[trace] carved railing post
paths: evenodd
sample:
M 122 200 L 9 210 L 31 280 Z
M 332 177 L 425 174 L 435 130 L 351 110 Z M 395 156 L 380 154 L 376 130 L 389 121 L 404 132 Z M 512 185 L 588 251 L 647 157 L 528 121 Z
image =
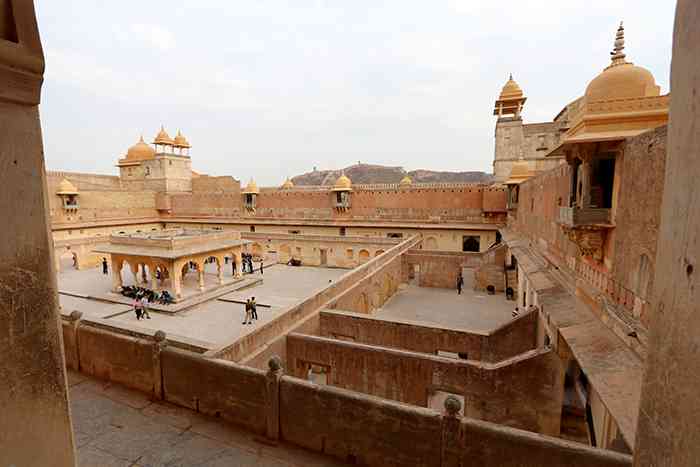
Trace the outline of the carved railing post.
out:
M 267 410 L 266 421 L 267 426 L 266 433 L 267 438 L 272 441 L 277 441 L 279 437 L 280 398 L 279 397 L 280 380 L 284 373 L 282 366 L 282 361 L 278 355 L 271 357 L 268 363 L 269 368 L 266 377 L 266 406 Z
M 161 352 L 167 346 L 166 338 L 166 333 L 160 329 L 154 335 L 152 358 L 153 368 L 153 390 L 155 399 L 160 400 L 164 400 L 163 383 Z
M 459 412 L 462 408 L 462 404 L 458 398 L 453 395 L 449 395 L 445 400 L 444 404 L 445 410 L 442 421 L 442 436 L 441 443 L 442 447 L 441 464 L 442 467 L 460 467 L 461 447 L 460 436 L 461 416 Z
M 66 361 L 70 366 L 72 370 L 79 372 L 80 370 L 80 354 L 79 345 L 78 328 L 80 324 L 82 316 L 82 312 L 75 310 L 71 312 L 68 318 L 70 325 L 70 330 L 73 343 L 73 355 L 70 356 L 66 355 Z

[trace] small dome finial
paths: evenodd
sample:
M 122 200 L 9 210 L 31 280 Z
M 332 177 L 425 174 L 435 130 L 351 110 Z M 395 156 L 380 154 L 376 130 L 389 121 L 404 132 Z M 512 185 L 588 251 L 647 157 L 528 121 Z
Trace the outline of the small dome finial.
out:
M 625 58 L 626 56 L 624 52 L 623 53 L 625 47 L 624 30 L 623 22 L 621 21 L 617 30 L 613 51 L 609 54 L 611 54 L 611 59 L 613 64 L 621 64 L 626 63 Z

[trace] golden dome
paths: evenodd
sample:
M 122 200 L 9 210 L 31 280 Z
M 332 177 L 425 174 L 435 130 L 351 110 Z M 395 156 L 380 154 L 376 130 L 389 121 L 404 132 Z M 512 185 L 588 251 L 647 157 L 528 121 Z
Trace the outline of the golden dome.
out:
M 412 185 L 412 178 L 407 175 L 399 182 L 400 187 L 406 187 Z
M 287 178 L 280 188 L 285 189 L 290 189 L 294 187 L 294 185 L 292 181 L 288 178 Z
M 156 136 L 153 142 L 154 144 L 165 145 L 172 145 L 175 143 L 165 130 L 163 126 L 162 125 L 160 130 Z
M 508 100 L 519 99 L 523 97 L 523 92 L 519 85 L 513 80 L 512 73 L 507 82 L 503 87 L 500 95 L 498 100 Z
M 259 190 L 257 185 L 255 181 L 251 178 L 249 183 L 248 184 L 244 189 L 242 193 L 245 194 L 258 194 Z
M 138 142 L 127 150 L 126 160 L 131 161 L 138 161 L 155 158 L 155 150 L 151 146 L 144 142 L 142 135 Z
M 348 177 L 344 174 L 342 174 L 336 181 L 333 188 L 333 191 L 350 191 L 351 189 L 352 183 L 349 177 Z
M 621 22 L 617 32 L 614 49 L 611 55 L 612 63 L 601 73 L 589 83 L 585 95 L 588 102 L 601 101 L 607 100 L 651 97 L 660 95 L 660 88 L 656 83 L 652 74 L 644 68 L 636 66 L 625 60 L 624 48 L 624 29 Z
M 523 160 L 519 160 L 512 165 L 511 172 L 509 178 L 505 183 L 506 185 L 513 184 L 519 184 L 526 180 L 534 175 L 530 170 L 528 162 Z
M 59 184 L 57 189 L 56 194 L 61 195 L 77 195 L 78 191 L 76 187 L 69 181 L 64 177 Z
M 190 148 L 191 146 L 185 137 L 181 134 L 180 130 L 178 130 L 178 132 L 176 136 L 173 141 L 173 145 L 177 147 L 184 148 Z

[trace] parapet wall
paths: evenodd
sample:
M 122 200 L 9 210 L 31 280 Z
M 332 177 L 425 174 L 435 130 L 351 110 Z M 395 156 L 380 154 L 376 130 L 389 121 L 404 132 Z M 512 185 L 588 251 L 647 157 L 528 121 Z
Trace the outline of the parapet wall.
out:
M 531 311 L 519 316 L 510 322 L 490 332 L 469 331 L 431 326 L 423 323 L 403 322 L 382 319 L 381 315 L 372 316 L 337 310 L 323 310 L 320 315 L 320 336 L 330 338 L 430 354 L 436 354 L 440 351 L 452 352 L 474 361 L 496 362 L 519 355 L 536 347 L 537 311 Z
M 99 364 L 111 368 L 122 367 L 122 372 L 104 371 L 95 376 L 142 390 L 156 399 L 183 406 L 237 425 L 273 442 L 284 441 L 352 463 L 374 467 L 409 467 L 424 466 L 439 467 L 495 465 L 509 467 L 540 467 L 544 465 L 559 467 L 632 467 L 631 457 L 516 429 L 419 407 L 415 407 L 339 388 L 318 385 L 283 374 L 274 364 L 266 372 L 219 360 L 213 360 L 185 350 L 171 348 L 167 340 L 113 334 L 104 352 L 94 357 L 94 345 L 85 345 L 80 321 L 64 319 L 64 343 L 66 356 L 80 354 L 78 360 L 88 368 L 95 368 Z M 138 348 L 135 372 L 132 381 L 129 357 L 129 348 Z M 108 330 L 93 334 L 91 342 L 97 346 Z M 84 371 L 83 367 L 73 366 L 77 360 L 66 358 L 69 368 Z
M 310 365 L 325 367 L 327 384 L 427 408 L 439 391 L 456 394 L 464 398 L 464 416 L 495 422 L 540 433 L 559 435 L 563 392 L 563 372 L 559 358 L 550 350 L 534 350 L 495 364 L 456 359 L 306 335 L 292 333 L 287 336 L 287 358 L 289 374 L 301 378 L 306 377 Z

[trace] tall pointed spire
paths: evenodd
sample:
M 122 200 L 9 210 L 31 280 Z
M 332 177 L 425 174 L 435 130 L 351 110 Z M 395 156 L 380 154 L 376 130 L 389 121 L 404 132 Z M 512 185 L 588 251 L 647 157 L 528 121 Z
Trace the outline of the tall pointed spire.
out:
M 621 21 L 617 31 L 616 36 L 614 43 L 614 48 L 611 54 L 612 65 L 622 64 L 626 63 L 626 56 L 624 52 L 623 52 L 625 47 L 624 30 L 623 22 Z

